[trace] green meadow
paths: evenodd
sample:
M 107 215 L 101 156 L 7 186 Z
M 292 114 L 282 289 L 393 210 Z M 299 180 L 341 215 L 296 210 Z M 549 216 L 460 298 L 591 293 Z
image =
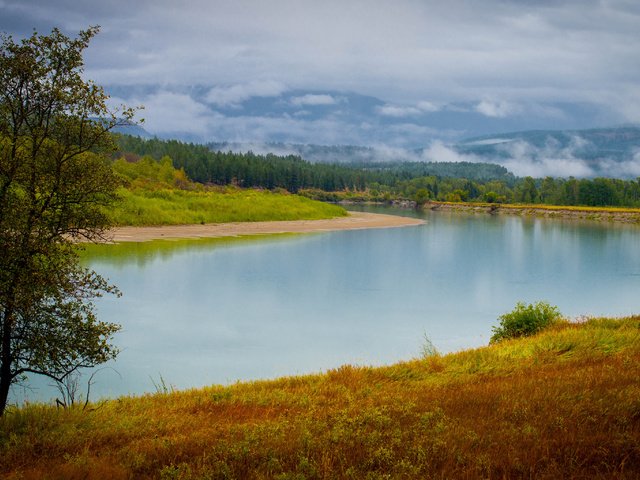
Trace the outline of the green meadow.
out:
M 341 207 L 316 201 L 284 191 L 273 191 L 258 189 L 241 189 L 233 186 L 221 187 L 206 186 L 190 181 L 183 170 L 174 168 L 168 156 L 157 162 L 150 157 L 143 157 L 135 162 L 128 162 L 122 158 L 113 163 L 113 168 L 121 180 L 123 186 L 118 190 L 119 200 L 107 209 L 107 213 L 112 223 L 119 226 L 125 225 L 140 226 L 266 221 L 283 220 L 309 220 L 330 218 L 347 215 L 346 211 Z
M 196 191 L 173 189 L 143 190 L 133 190 L 122 188 L 120 192 L 120 201 L 108 212 L 114 225 L 127 225 L 140 226 L 268 221 L 281 220 L 307 220 L 331 218 L 346 215 L 346 211 L 338 206 L 319 202 L 295 195 L 276 193 L 268 191 L 236 189 L 232 188 L 221 191 L 210 190 Z

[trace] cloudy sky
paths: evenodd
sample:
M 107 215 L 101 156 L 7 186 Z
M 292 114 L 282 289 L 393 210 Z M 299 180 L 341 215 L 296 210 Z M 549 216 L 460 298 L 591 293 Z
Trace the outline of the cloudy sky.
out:
M 584 128 L 640 122 L 640 3 L 636 0 L 447 0 L 338 0 L 208 0 L 179 1 L 159 0 L 0 0 L 0 29 L 19 38 L 35 29 L 45 34 L 55 25 L 71 36 L 91 24 L 103 27 L 86 52 L 86 75 L 106 87 L 115 101 L 144 105 L 145 128 L 154 134 L 199 140 L 262 141 L 387 145 L 410 147 L 492 133 L 538 128 Z

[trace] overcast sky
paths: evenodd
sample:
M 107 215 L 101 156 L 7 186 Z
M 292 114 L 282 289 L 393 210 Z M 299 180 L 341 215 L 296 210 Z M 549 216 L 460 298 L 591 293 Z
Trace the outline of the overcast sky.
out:
M 20 38 L 35 29 L 44 34 L 56 25 L 69 35 L 96 23 L 103 28 L 86 53 L 86 75 L 101 84 L 119 100 L 145 104 L 146 128 L 156 134 L 186 133 L 202 139 L 314 141 L 318 143 L 370 143 L 377 134 L 384 142 L 402 145 L 402 135 L 425 139 L 477 133 L 472 127 L 441 124 L 450 112 L 462 111 L 495 123 L 495 129 L 528 126 L 524 119 L 538 119 L 534 126 L 593 126 L 640 121 L 640 2 L 636 0 L 519 0 L 448 1 L 304 0 L 169 1 L 165 0 L 0 0 L 0 29 Z M 366 106 L 374 118 L 364 120 L 350 93 L 373 97 L 380 102 Z M 288 106 L 274 113 L 278 101 Z M 580 106 L 577 110 L 560 104 Z

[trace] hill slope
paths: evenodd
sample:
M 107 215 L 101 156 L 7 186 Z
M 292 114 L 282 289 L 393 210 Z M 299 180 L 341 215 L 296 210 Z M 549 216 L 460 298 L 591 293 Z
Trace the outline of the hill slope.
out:
M 35 405 L 12 411 L 0 420 L 0 475 L 9 478 L 280 478 L 639 478 L 640 466 L 640 316 L 621 320 L 599 319 L 559 327 L 528 338 L 443 356 L 434 356 L 381 368 L 346 366 L 323 374 L 172 393 L 160 388 L 158 394 L 109 401 L 84 412 L 81 408 L 65 410 Z
M 454 148 L 463 158 L 470 157 L 478 161 L 490 161 L 502 164 L 513 170 L 515 174 L 520 174 L 519 169 L 528 166 L 533 169 L 542 169 L 553 173 L 557 176 L 566 176 L 571 175 L 583 177 L 603 176 L 608 177 L 635 177 L 640 175 L 640 127 L 629 126 L 625 127 L 581 130 L 565 130 L 559 131 L 545 130 L 518 132 L 472 138 L 456 144 Z

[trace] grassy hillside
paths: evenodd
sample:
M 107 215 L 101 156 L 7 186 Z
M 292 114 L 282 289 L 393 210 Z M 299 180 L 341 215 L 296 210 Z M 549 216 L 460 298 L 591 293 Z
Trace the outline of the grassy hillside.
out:
M 174 169 L 170 159 L 165 158 L 158 162 L 149 157 L 144 157 L 135 162 L 128 162 L 124 159 L 117 160 L 113 165 L 123 184 L 119 191 L 120 201 L 109 209 L 107 213 L 115 225 L 165 225 L 283 220 L 309 220 L 346 216 L 346 211 L 340 207 L 319 202 L 285 192 L 274 192 L 266 190 L 240 189 L 232 186 L 222 187 L 208 187 L 190 181 L 183 170 Z
M 137 398 L 123 398 L 96 405 L 84 411 L 80 408 L 65 410 L 35 404 L 11 411 L 0 422 L 0 476 L 17 479 L 44 478 L 276 478 L 280 479 L 353 478 L 639 478 L 640 467 L 640 316 L 618 320 L 596 319 L 580 324 L 562 324 L 525 339 L 505 341 L 483 348 L 442 356 L 435 355 L 382 368 L 346 366 L 320 375 L 297 377 L 181 392 L 160 392 Z
M 120 192 L 121 201 L 109 213 L 115 225 L 168 225 L 206 223 L 244 222 L 282 220 L 309 220 L 346 216 L 346 211 L 341 207 L 312 200 L 299 196 L 258 190 L 229 188 L 218 190 L 190 191 L 169 188 L 153 190 L 127 189 L 123 188 Z

